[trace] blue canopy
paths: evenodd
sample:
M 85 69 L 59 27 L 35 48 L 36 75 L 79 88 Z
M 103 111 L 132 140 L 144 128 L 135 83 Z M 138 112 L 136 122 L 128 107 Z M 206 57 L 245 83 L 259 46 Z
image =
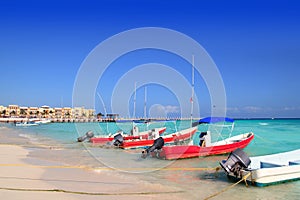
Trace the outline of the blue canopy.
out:
M 225 122 L 229 122 L 233 123 L 234 121 L 233 119 L 226 117 L 207 117 L 199 120 L 199 124 L 204 123 L 212 123 Z

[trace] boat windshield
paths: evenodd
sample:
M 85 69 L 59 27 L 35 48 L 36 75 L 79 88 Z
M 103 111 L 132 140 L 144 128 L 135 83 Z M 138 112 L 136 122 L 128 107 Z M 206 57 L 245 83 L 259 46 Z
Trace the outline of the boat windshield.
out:
M 213 143 L 231 137 L 232 132 L 234 128 L 234 120 L 230 118 L 224 117 L 209 117 L 198 120 L 198 124 L 203 125 L 205 126 L 198 126 L 204 131 L 210 131 L 211 138 L 211 142 Z

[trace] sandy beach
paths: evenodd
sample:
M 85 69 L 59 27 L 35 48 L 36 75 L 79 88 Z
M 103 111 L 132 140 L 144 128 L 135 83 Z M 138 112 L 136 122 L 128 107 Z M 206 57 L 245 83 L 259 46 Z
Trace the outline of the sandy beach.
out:
M 50 199 L 54 198 L 63 199 L 93 199 L 99 199 L 99 195 L 103 199 L 182 199 L 180 193 L 183 193 L 177 188 L 173 188 L 160 185 L 147 183 L 131 177 L 119 176 L 117 172 L 105 171 L 95 172 L 87 169 L 61 165 L 54 163 L 33 159 L 27 157 L 29 152 L 26 148 L 14 145 L 6 145 L 2 144 L 0 147 L 0 164 L 1 168 L 0 187 L 0 194 L 1 199 Z
M 0 198 L 3 199 L 58 199 L 123 199 L 184 199 L 183 191 L 179 188 L 166 186 L 160 184 L 143 181 L 133 176 L 127 176 L 111 170 L 94 170 L 77 166 L 71 166 L 51 161 L 38 159 L 30 156 L 30 153 L 35 150 L 34 144 L 32 144 L 23 138 L 14 138 L 16 133 L 9 133 L 12 135 L 5 134 L 1 134 L 0 155 Z M 47 157 L 47 150 L 49 153 L 48 155 L 55 156 L 55 149 L 49 148 L 43 148 L 43 152 Z M 1 133 L 7 130 L 5 127 L 1 127 Z
M 125 151 L 118 149 L 110 149 L 95 147 L 86 147 L 79 143 L 60 143 L 36 134 L 32 129 L 19 129 L 9 125 L 0 125 L 0 199 L 7 199 L 60 199 L 131 199 L 149 199 L 153 200 L 160 199 L 172 200 L 181 199 L 185 200 L 204 199 L 216 194 L 219 194 L 211 199 L 235 199 L 242 198 L 246 200 L 255 199 L 298 199 L 299 193 L 299 182 L 294 182 L 264 188 L 246 187 L 244 183 L 239 184 L 227 191 L 220 193 L 223 189 L 230 187 L 233 183 L 228 181 L 227 176 L 220 170 L 217 174 L 214 169 L 220 160 L 226 158 L 226 155 L 218 156 L 212 156 L 194 159 L 185 159 L 172 162 L 150 158 L 144 159 L 140 158 L 140 150 L 132 151 Z M 117 170 L 112 167 L 118 167 L 128 171 Z M 101 158 L 100 162 L 94 158 Z M 151 170 L 158 167 L 158 170 Z

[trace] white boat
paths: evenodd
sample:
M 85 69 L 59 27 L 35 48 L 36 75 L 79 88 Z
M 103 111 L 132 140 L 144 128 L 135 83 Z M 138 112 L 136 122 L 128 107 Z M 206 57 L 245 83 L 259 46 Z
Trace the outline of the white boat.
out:
M 14 125 L 19 126 L 37 126 L 38 124 L 33 121 L 26 121 L 24 122 L 18 122 Z
M 51 123 L 51 120 L 49 119 L 44 119 L 40 120 L 34 122 L 36 123 L 39 124 L 46 124 Z
M 300 180 L 300 149 L 287 152 L 268 155 L 252 157 L 247 158 L 247 156 L 242 150 L 238 149 L 236 152 L 232 152 L 229 156 L 227 160 L 220 163 L 225 170 L 229 177 L 237 178 L 240 179 L 247 176 L 246 180 L 254 185 L 261 187 L 296 180 Z

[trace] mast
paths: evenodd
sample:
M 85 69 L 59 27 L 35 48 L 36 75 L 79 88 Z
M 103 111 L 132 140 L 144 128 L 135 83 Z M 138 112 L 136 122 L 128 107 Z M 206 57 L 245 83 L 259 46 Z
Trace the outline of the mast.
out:
M 99 92 L 97 92 L 97 94 L 102 104 L 104 111 L 106 118 L 107 116 L 107 112 L 105 104 L 102 97 L 101 96 Z M 106 129 L 107 133 L 109 133 L 108 122 L 106 122 Z
M 146 102 L 147 98 L 147 87 L 145 87 L 144 94 L 145 92 L 144 97 L 144 119 L 148 118 L 147 117 L 147 107 L 145 106 L 147 106 Z
M 194 96 L 194 55 L 192 55 L 192 88 L 191 103 L 191 113 L 190 118 L 191 122 L 189 123 L 191 123 L 191 127 L 192 127 L 193 113 L 193 104 L 194 98 L 193 100 Z
M 137 118 L 136 117 L 135 114 L 136 116 L 136 83 L 135 81 L 134 90 L 134 99 L 133 112 L 133 119 Z

